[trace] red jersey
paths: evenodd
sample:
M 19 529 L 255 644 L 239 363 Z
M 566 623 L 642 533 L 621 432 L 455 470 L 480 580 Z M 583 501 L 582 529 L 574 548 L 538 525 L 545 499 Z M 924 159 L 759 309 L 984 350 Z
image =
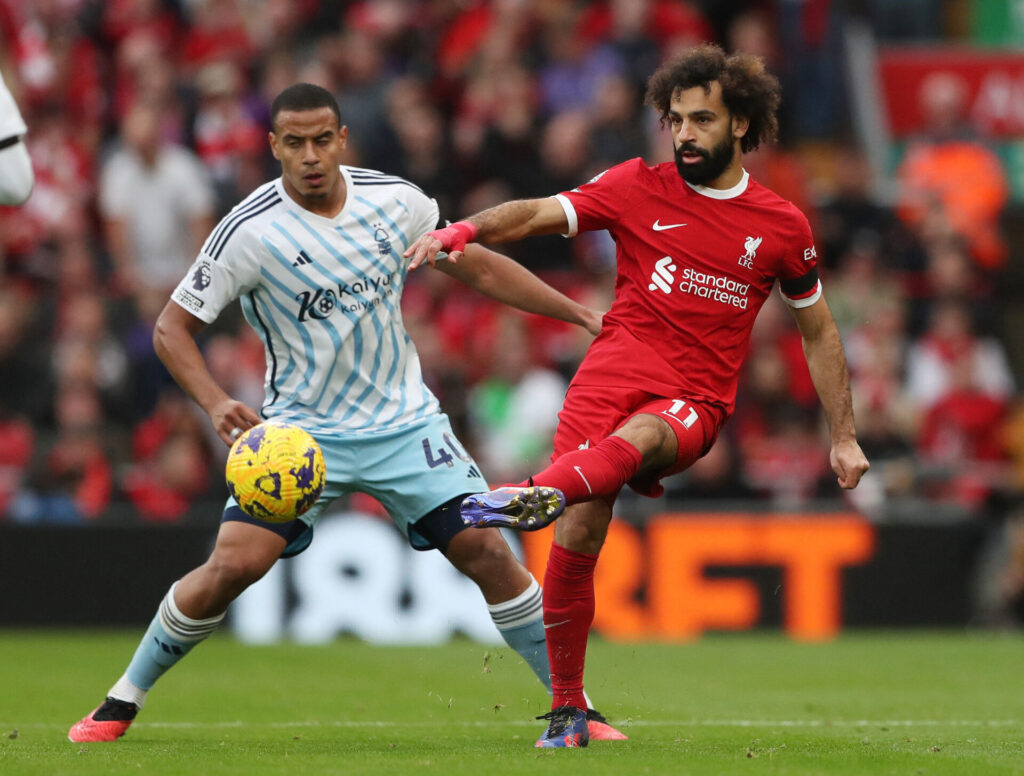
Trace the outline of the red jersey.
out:
M 811 305 L 821 296 L 816 253 L 807 219 L 795 206 L 744 175 L 740 184 L 726 191 L 686 184 L 672 162 L 649 167 L 638 158 L 611 168 L 577 189 L 557 195 L 569 220 L 569 237 L 581 231 L 607 229 L 617 244 L 616 299 L 604 319 L 602 332 L 590 347 L 573 383 L 640 388 L 667 397 L 686 396 L 716 413 L 719 426 L 734 408 L 738 378 L 756 316 L 778 278 L 784 299 L 795 308 Z

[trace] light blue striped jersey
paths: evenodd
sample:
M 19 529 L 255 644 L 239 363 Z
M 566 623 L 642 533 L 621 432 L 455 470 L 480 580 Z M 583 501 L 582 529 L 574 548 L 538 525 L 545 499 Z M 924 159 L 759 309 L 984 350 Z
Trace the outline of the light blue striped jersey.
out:
M 291 421 L 316 434 L 339 436 L 400 429 L 441 410 L 437 400 L 423 382 L 418 354 L 404 327 L 399 304 L 409 265 L 401 254 L 417 238 L 439 224 L 437 203 L 406 180 L 375 171 L 341 166 L 348 194 L 342 211 L 331 220 L 303 209 L 288 196 L 280 178 L 260 187 L 225 216 L 206 241 L 194 264 L 171 296 L 176 304 L 210 324 L 233 299 L 240 298 L 244 317 L 265 343 L 267 363 L 263 416 Z

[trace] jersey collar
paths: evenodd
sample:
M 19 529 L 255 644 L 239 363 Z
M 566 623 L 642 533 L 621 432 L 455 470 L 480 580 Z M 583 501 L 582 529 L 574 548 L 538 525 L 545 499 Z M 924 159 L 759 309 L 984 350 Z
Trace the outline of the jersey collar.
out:
M 683 180 L 686 184 L 697 193 L 710 198 L 721 200 L 732 199 L 744 193 L 748 187 L 749 181 L 749 173 L 744 169 L 741 179 L 735 186 L 728 189 L 715 189 L 700 185 L 695 185 Z

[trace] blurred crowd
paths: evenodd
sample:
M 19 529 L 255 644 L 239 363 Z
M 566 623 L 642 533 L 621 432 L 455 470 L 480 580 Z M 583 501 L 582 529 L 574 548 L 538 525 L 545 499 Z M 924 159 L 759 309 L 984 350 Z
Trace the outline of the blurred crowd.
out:
M 746 158 L 751 175 L 804 209 L 814 228 L 826 294 L 847 345 L 860 438 L 874 468 L 853 496 L 841 496 L 828 467 L 828 436 L 791 317 L 775 294 L 758 321 L 735 416 L 708 457 L 669 483 L 668 497 L 681 503 L 756 498 L 779 509 L 852 497 L 860 510 L 880 517 L 903 501 L 983 510 L 1020 492 L 1024 474 L 1024 423 L 1004 314 L 1009 300 L 1000 279 L 1018 256 L 1003 229 L 1008 205 L 1007 171 L 963 119 L 957 85 L 938 79 L 926 89 L 928 129 L 909 144 L 895 173 L 899 194 L 887 201 L 864 151 L 853 137 L 838 37 L 851 12 L 838 3 L 572 0 L 264 0 L 0 0 L 0 67 L 26 118 L 37 186 L 26 207 L 0 211 L 0 516 L 17 521 L 78 522 L 108 518 L 120 503 L 145 521 L 177 521 L 226 492 L 219 473 L 226 453 L 203 414 L 176 388 L 151 349 L 152 323 L 215 222 L 256 186 L 279 174 L 266 143 L 269 101 L 296 80 L 319 83 L 337 95 L 350 138 L 348 163 L 406 176 L 436 198 L 445 217 L 459 218 L 510 198 L 550 195 L 578 185 L 612 164 L 640 155 L 650 164 L 671 160 L 671 140 L 641 101 L 647 75 L 676 51 L 706 39 L 763 56 L 783 81 L 782 143 Z M 403 310 L 430 385 L 492 483 L 520 480 L 546 459 L 564 389 L 588 342 L 582 331 L 526 317 L 476 296 L 438 272 L 420 271 L 409 279 Z M 572 240 L 542 238 L 502 248 L 575 298 L 606 309 L 613 294 L 614 244 L 601 232 Z M 235 311 L 209 328 L 201 343 L 213 373 L 229 393 L 257 408 L 262 402 L 265 363 L 261 344 Z M 882 35 L 933 36 L 940 3 L 851 3 Z

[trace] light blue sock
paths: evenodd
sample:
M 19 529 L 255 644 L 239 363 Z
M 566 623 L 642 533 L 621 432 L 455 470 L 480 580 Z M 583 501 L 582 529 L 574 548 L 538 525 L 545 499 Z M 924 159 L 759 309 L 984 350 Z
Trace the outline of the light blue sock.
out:
M 546 645 L 545 630 L 543 625 L 542 590 L 535 579 L 531 579 L 531 584 L 523 593 L 508 601 L 488 606 L 491 617 L 506 643 L 518 653 L 527 663 L 551 694 L 551 679 Z
M 139 645 L 124 675 L 133 686 L 147 692 L 163 674 L 183 657 L 197 644 L 211 634 L 224 619 L 225 614 L 202 620 L 195 620 L 182 614 L 173 600 L 176 583 L 169 590 Z M 120 680 L 113 690 L 123 690 Z M 136 698 L 123 698 L 137 703 Z

